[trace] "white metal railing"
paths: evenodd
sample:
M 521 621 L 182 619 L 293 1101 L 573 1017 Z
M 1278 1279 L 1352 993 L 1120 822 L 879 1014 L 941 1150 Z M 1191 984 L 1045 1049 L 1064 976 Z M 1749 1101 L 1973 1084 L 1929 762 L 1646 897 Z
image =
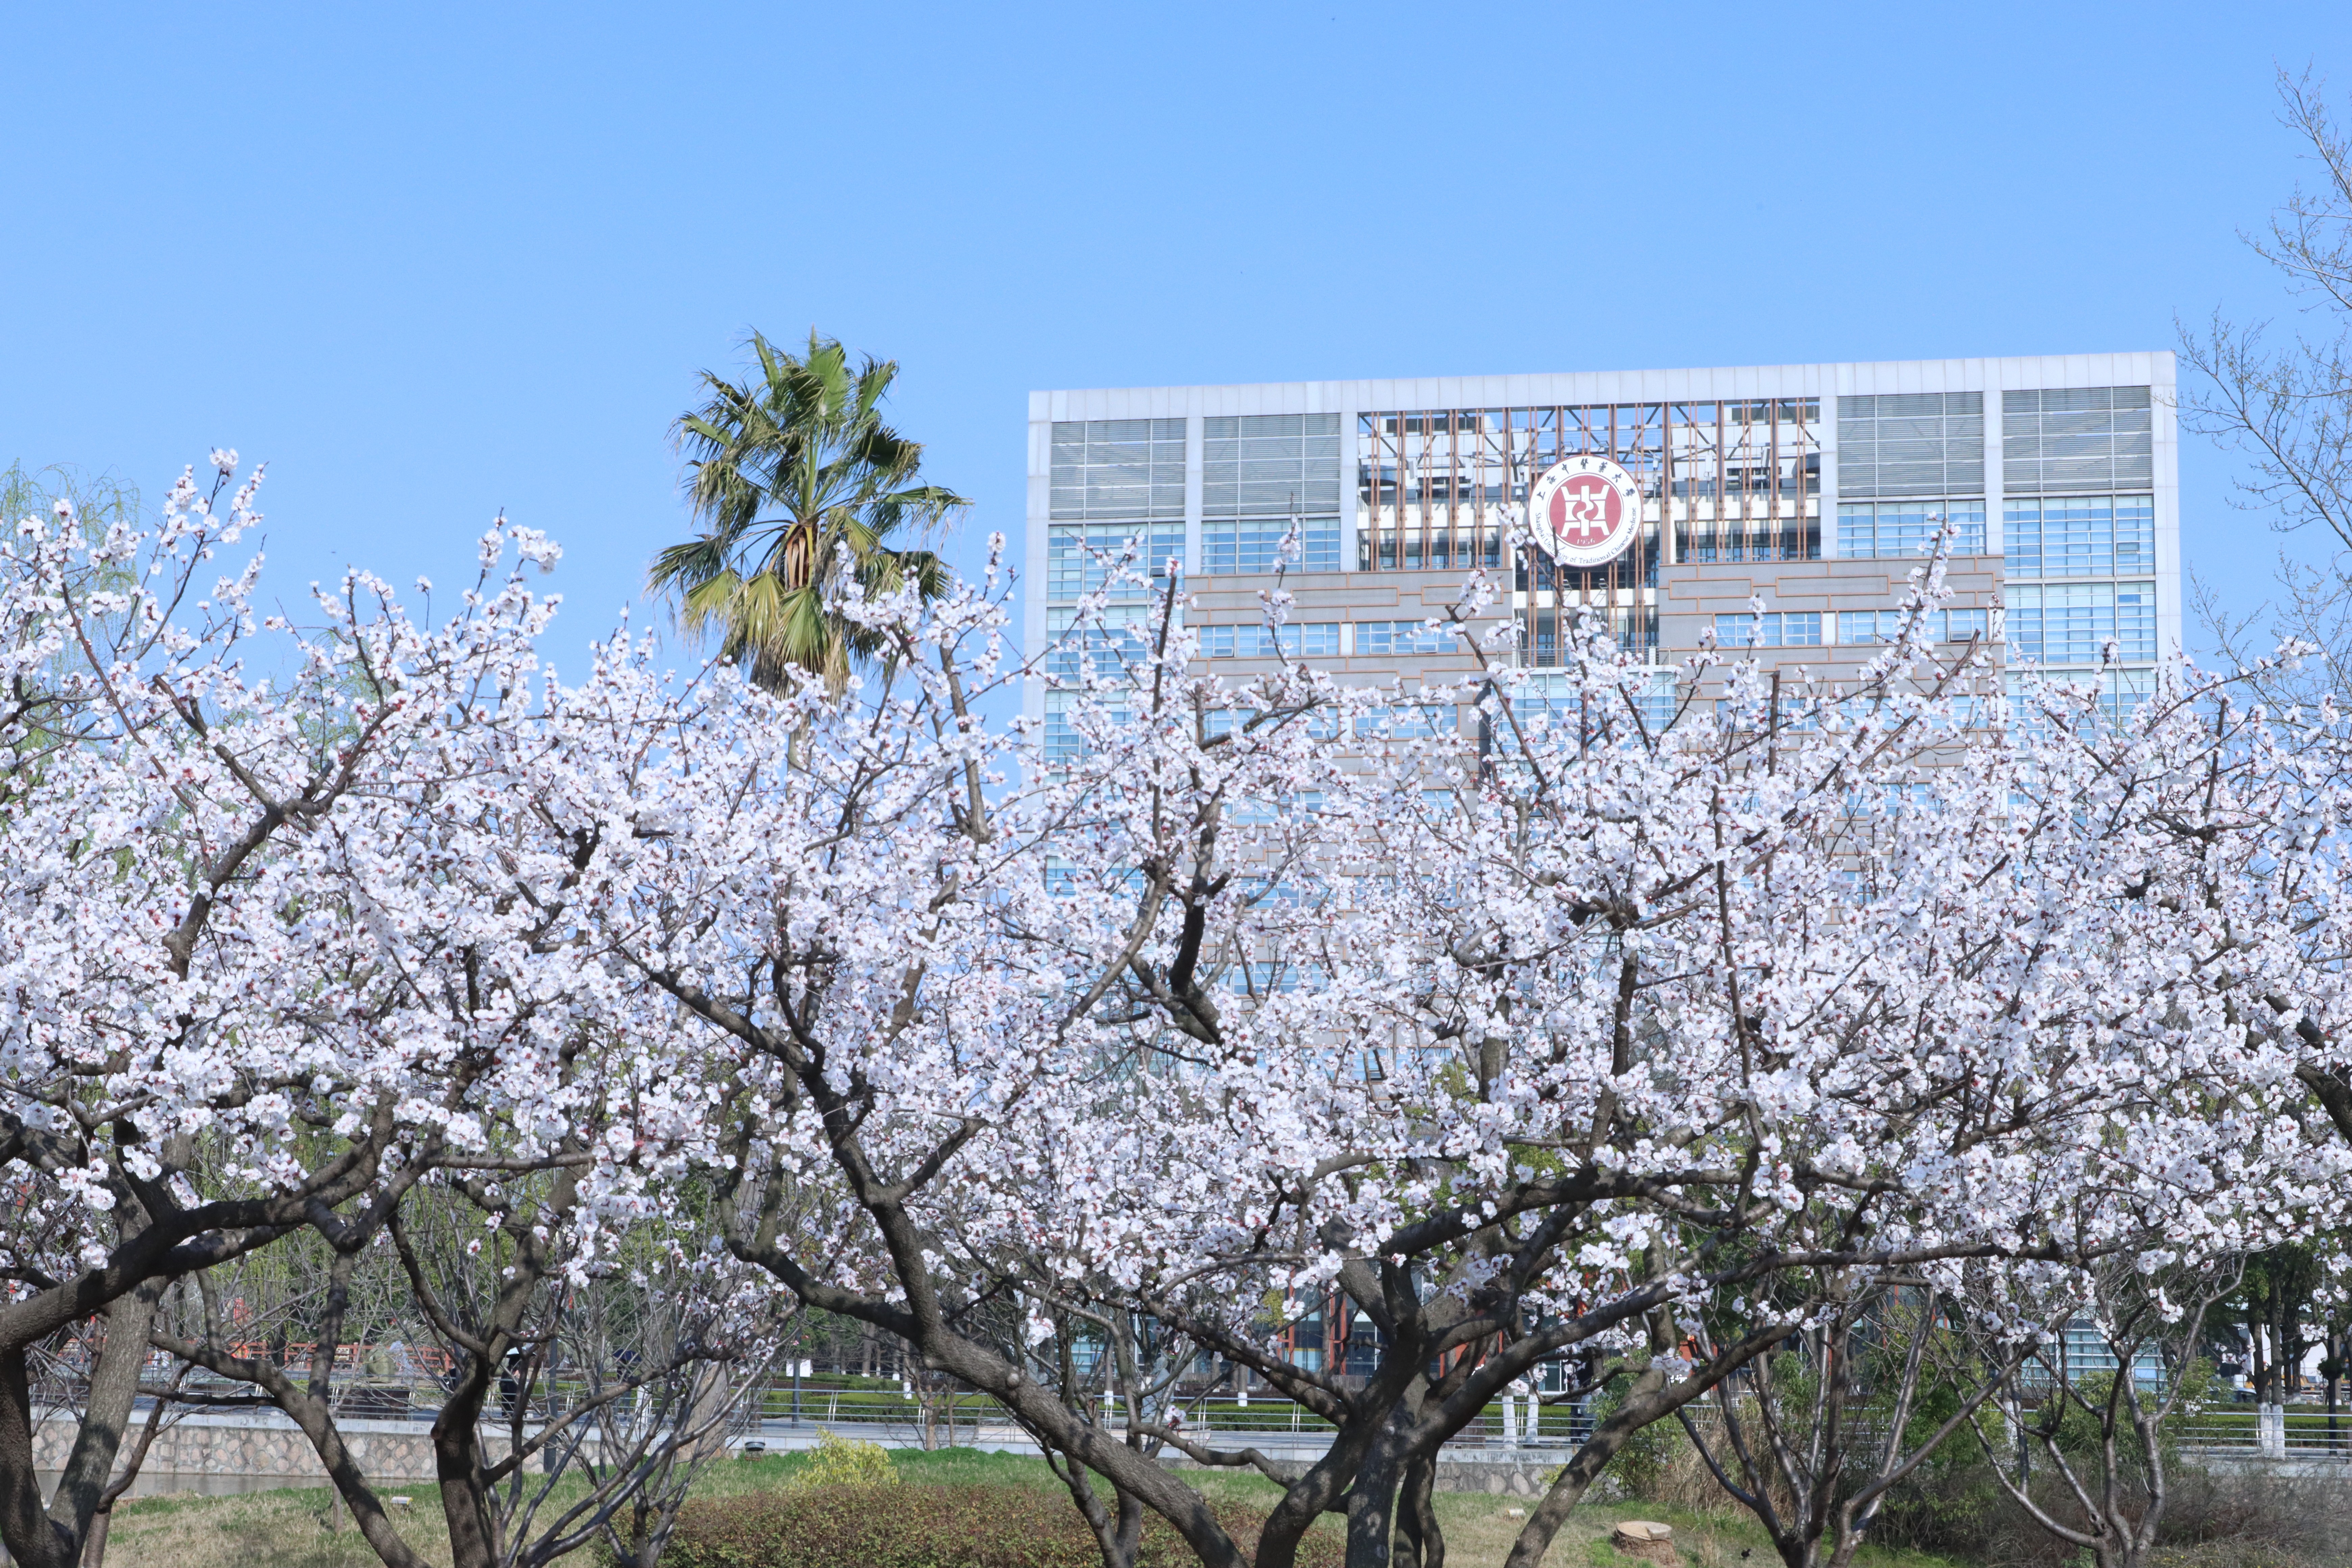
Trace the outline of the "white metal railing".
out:
M 2182 1448 L 2191 1452 L 2287 1459 L 2336 1459 L 2352 1462 L 2352 1409 L 2331 1415 L 2322 1408 L 2265 1405 L 2221 1407 L 2182 1419 L 2177 1428 Z
M 847 1433 L 894 1434 L 919 1430 L 925 1420 L 922 1402 L 898 1390 L 803 1387 L 795 1400 L 790 1383 L 772 1385 L 747 1399 L 749 1425 L 821 1426 Z M 1332 1426 L 1294 1402 L 1261 1396 L 1245 1405 L 1232 1397 L 1179 1403 L 1180 1429 L 1195 1439 L 1237 1445 L 1328 1441 Z M 1572 1447 L 1591 1435 L 1592 1416 L 1565 1405 L 1540 1406 L 1534 1398 L 1517 1394 L 1496 1401 L 1449 1441 L 1453 1446 L 1480 1447 Z M 991 1399 L 966 1394 L 956 1400 L 955 1421 L 960 1428 L 1009 1426 L 1010 1418 Z

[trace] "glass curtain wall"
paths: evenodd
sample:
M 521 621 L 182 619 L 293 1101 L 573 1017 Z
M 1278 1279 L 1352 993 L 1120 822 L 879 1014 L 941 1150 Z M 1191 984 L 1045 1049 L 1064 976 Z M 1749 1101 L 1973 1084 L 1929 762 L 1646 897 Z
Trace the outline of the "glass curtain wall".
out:
M 1151 600 L 1185 570 L 1184 503 L 1186 457 L 1186 422 L 1180 418 L 1055 422 L 1052 427 L 1045 574 L 1050 647 L 1045 671 L 1050 679 L 1116 679 L 1141 651 Z M 1049 687 L 1045 696 L 1046 749 L 1053 758 L 1073 757 L 1084 745 L 1067 718 L 1069 694 Z M 1075 602 L 1108 586 L 1106 626 L 1083 633 L 1073 628 Z M 1126 574 L 1146 581 L 1112 581 L 1124 559 Z

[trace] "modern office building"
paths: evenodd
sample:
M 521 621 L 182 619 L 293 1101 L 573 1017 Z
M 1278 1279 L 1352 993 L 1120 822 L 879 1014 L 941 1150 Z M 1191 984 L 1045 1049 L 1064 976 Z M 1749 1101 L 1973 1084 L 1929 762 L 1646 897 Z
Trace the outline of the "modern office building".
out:
M 1259 605 L 1285 535 L 1298 531 L 1288 648 L 1350 680 L 1444 679 L 1473 668 L 1455 642 L 1421 630 L 1481 567 L 1497 588 L 1491 614 L 1517 619 L 1516 659 L 1533 668 L 1559 662 L 1562 626 L 1593 614 L 1665 671 L 1701 645 L 1701 634 L 1828 673 L 1867 659 L 1940 528 L 1957 529 L 1942 635 L 1993 638 L 2005 659 L 2083 674 L 2126 705 L 2182 637 L 2173 355 L 2158 352 L 2036 357 L 1041 392 L 1030 403 L 1024 630 L 1032 654 L 1045 653 L 1125 542 L 1136 538 L 1154 574 L 1177 562 L 1187 623 L 1202 627 L 1203 653 L 1244 676 L 1271 658 Z M 1150 596 L 1136 589 L 1113 605 L 1113 616 L 1147 616 Z M 1510 544 L 1533 500 L 1538 544 Z M 1029 699 L 1051 731 L 1055 696 L 1039 688 Z M 2100 668 L 2110 642 L 2121 666 Z

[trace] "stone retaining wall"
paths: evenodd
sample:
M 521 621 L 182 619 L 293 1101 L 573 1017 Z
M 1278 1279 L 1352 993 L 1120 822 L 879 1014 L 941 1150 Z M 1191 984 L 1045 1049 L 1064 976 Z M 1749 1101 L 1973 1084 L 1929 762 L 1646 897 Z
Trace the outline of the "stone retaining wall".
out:
M 325 1484 L 325 1471 L 308 1438 L 289 1421 L 252 1413 L 234 1416 L 191 1415 L 158 1434 L 142 1468 L 147 1472 L 276 1479 L 288 1484 Z M 437 1473 L 427 1423 L 355 1419 L 340 1422 L 339 1429 L 362 1470 L 374 1482 L 430 1482 Z M 36 1465 L 45 1471 L 61 1470 L 78 1428 L 73 1419 L 59 1417 L 42 1422 L 36 1435 Z M 485 1434 L 485 1447 L 493 1460 L 507 1452 L 506 1436 L 499 1432 Z M 136 1425 L 124 1441 L 126 1449 L 136 1444 Z

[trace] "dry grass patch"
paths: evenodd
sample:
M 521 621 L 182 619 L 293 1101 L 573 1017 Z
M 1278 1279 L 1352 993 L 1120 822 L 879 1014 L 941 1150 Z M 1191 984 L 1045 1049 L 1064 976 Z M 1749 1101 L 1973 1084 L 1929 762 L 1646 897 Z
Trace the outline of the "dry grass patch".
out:
M 110 1541 L 109 1568 L 375 1568 L 377 1561 L 345 1517 L 340 1532 L 327 1529 L 328 1492 L 316 1488 L 213 1499 L 174 1496 L 123 1503 Z M 1778 1568 L 1760 1531 L 1743 1515 L 1690 1510 L 1653 1500 L 1589 1503 L 1573 1511 L 1546 1558 L 1549 1568 L 1635 1568 L 1608 1544 L 1609 1531 L 1623 1518 L 1654 1518 L 1673 1525 L 1685 1568 Z M 1036 1458 L 960 1449 L 932 1454 L 899 1451 L 892 1456 L 904 1480 L 928 1487 L 1002 1487 L 1036 1491 L 1042 1508 L 1055 1519 L 1070 1509 L 1060 1484 Z M 1501 1568 L 1535 1500 L 1485 1494 L 1439 1493 L 1433 1500 L 1446 1538 L 1448 1568 Z M 714 1499 L 779 1490 L 809 1465 L 799 1454 L 717 1463 L 700 1479 L 697 1497 Z M 1246 1473 L 1187 1470 L 1181 1476 L 1222 1508 L 1262 1515 L 1280 1495 L 1274 1484 Z M 445 1568 L 450 1560 L 436 1488 L 422 1484 L 407 1489 L 414 1504 L 397 1519 L 404 1537 L 428 1562 Z M 1918 1554 L 1865 1549 L 1864 1568 L 1951 1568 L 1943 1560 Z M 2255 1564 L 2201 1561 L 2183 1568 L 2255 1568 Z M 593 1548 L 569 1560 L 585 1567 L 604 1560 Z M 1337 1534 L 1340 1522 L 1335 1517 L 1321 1527 Z
M 107 1568 L 379 1568 L 380 1561 L 343 1513 L 340 1531 L 329 1529 L 329 1491 L 320 1489 L 273 1490 L 217 1499 L 182 1495 L 128 1500 L 118 1506 L 107 1545 Z M 437 1568 L 452 1562 L 436 1491 L 426 1486 L 409 1493 L 415 1500 L 394 1520 L 404 1542 Z

